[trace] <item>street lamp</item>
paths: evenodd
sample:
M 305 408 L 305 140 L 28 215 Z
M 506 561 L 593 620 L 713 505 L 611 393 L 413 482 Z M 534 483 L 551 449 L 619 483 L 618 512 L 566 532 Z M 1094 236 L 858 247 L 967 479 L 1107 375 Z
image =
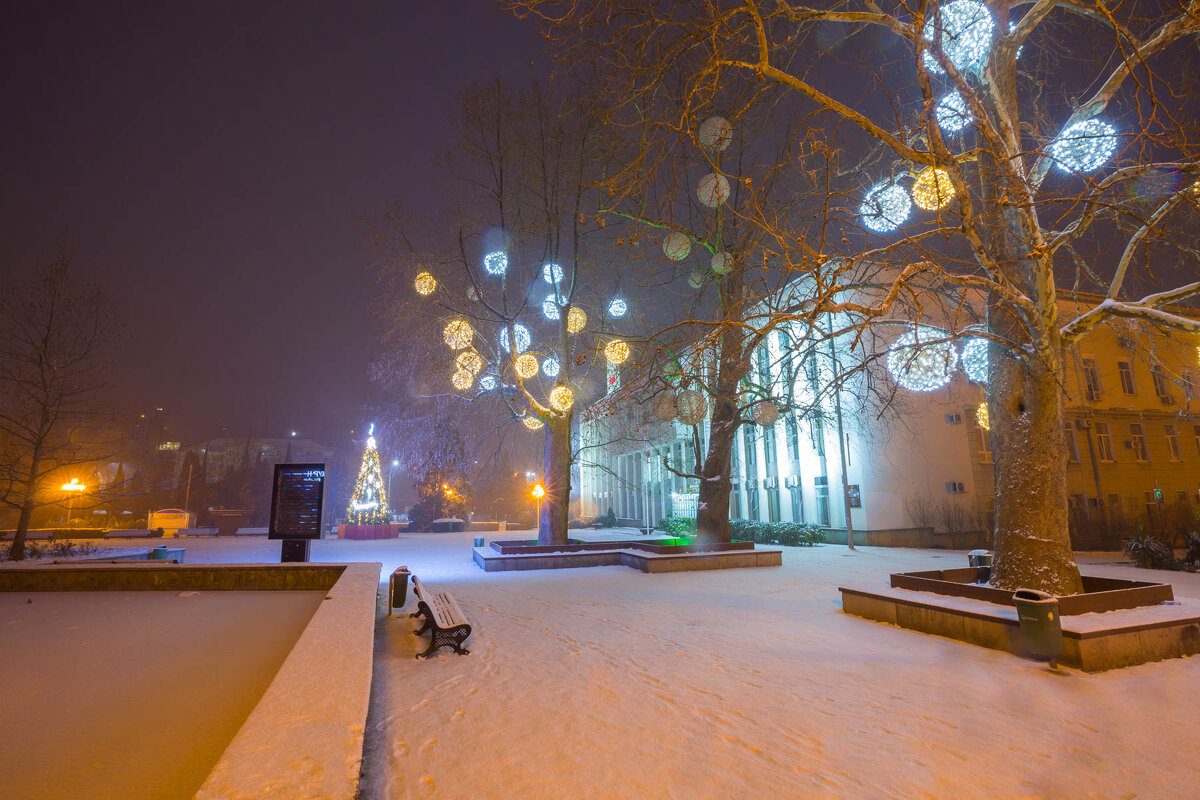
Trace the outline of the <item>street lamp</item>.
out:
M 87 487 L 79 482 L 78 478 L 72 478 L 70 482 L 62 485 L 61 489 L 68 494 L 68 502 L 65 524 L 70 524 L 71 512 L 73 498 L 75 493 L 85 491 Z
M 534 486 L 531 493 L 537 502 L 537 508 L 535 520 L 535 525 L 540 526 L 540 508 L 542 499 L 545 493 L 543 486 L 539 483 Z

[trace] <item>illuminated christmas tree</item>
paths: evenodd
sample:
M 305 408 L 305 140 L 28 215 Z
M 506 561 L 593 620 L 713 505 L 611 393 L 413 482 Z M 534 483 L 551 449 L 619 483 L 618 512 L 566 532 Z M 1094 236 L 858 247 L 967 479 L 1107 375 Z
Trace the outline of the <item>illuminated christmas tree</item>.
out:
M 353 525 L 362 525 L 385 524 L 390 522 L 390 512 L 387 502 L 386 490 L 381 473 L 379 456 L 371 424 L 360 470 L 347 511 L 347 523 Z

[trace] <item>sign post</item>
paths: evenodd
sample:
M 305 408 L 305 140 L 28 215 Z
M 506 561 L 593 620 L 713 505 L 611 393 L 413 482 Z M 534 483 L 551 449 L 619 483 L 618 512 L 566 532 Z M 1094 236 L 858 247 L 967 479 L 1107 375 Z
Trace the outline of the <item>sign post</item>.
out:
M 306 463 L 302 464 L 276 464 L 275 468 L 268 538 L 282 540 L 281 553 L 281 563 L 309 561 L 309 541 L 321 538 L 323 523 L 323 505 L 325 490 L 326 465 L 322 463 Z

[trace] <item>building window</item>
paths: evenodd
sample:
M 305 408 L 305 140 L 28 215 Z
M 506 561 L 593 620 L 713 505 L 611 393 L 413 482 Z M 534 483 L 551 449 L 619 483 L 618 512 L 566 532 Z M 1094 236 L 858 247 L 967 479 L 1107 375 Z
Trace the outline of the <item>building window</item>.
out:
M 1098 368 L 1095 359 L 1090 357 L 1086 357 L 1082 359 L 1084 373 L 1086 400 L 1095 402 L 1100 399 L 1101 386 Z
M 1181 461 L 1181 454 L 1179 441 L 1177 432 L 1174 424 L 1166 424 L 1164 427 L 1164 432 L 1167 443 L 1168 453 L 1171 461 L 1176 462 Z
M 772 382 L 770 371 L 771 361 L 769 349 L 765 343 L 760 345 L 757 351 L 757 363 L 760 385 L 765 389 L 771 386 Z
M 730 519 L 737 519 L 741 518 L 740 503 L 740 490 L 735 486 L 731 491 L 730 496 Z
M 1096 432 L 1097 446 L 1100 461 L 1105 462 L 1114 462 L 1115 460 L 1111 434 L 1108 422 L 1096 422 L 1094 427 Z M 1197 441 L 1200 442 L 1200 436 Z
M 818 524 L 825 527 L 829 527 L 831 523 L 829 496 L 829 489 L 827 476 L 818 476 L 814 478 L 816 503 L 817 507 Z
M 1111 512 L 1117 512 L 1122 510 L 1122 503 L 1120 494 L 1114 493 L 1110 493 L 1107 497 L 1107 504 Z
M 767 489 L 768 511 L 769 521 L 773 522 L 777 522 L 781 521 L 780 504 L 780 493 L 778 488 Z
M 776 444 L 774 428 L 763 428 L 764 459 L 769 472 L 772 469 L 776 461 Z
M 1149 462 L 1143 426 L 1141 423 L 1131 423 L 1130 428 L 1132 447 L 1136 460 L 1140 462 Z
M 1136 394 L 1136 390 L 1131 363 L 1128 361 L 1118 361 L 1117 364 L 1123 393 L 1131 395 Z
M 1065 443 L 1070 463 L 1079 463 L 1080 459 L 1080 455 L 1077 441 L 1072 423 L 1069 420 L 1064 427 L 1064 431 Z
M 978 457 L 980 463 L 992 463 L 993 459 L 990 438 L 990 431 L 982 426 L 976 426 L 978 441 L 979 454 Z
M 1196 425 L 1194 428 L 1194 435 L 1197 448 L 1197 454 L 1200 455 L 1200 425 Z
M 790 487 L 791 504 L 793 521 L 798 523 L 803 521 L 801 487 L 797 486 Z
M 1197 380 L 1195 370 L 1189 369 L 1185 369 L 1182 374 L 1185 396 L 1190 400 L 1196 398 Z
M 799 451 L 799 438 L 798 425 L 795 416 L 789 413 L 785 419 L 785 431 L 788 451 L 793 461 L 799 461 L 800 456 Z
M 823 426 L 823 421 L 819 415 L 814 415 L 811 420 L 811 431 L 815 450 L 819 458 L 825 459 L 825 448 Z
M 756 449 L 755 432 L 753 426 L 747 426 L 743 428 L 743 433 L 746 469 L 745 474 L 747 478 L 753 480 L 756 476 Z
M 759 509 L 759 492 L 757 488 L 748 488 L 747 492 L 748 506 L 748 518 L 756 521 L 760 520 Z
M 1151 367 L 1151 372 L 1155 393 L 1163 404 L 1171 404 L 1173 401 L 1170 390 L 1170 381 L 1162 369 L 1160 365 L 1156 364 Z

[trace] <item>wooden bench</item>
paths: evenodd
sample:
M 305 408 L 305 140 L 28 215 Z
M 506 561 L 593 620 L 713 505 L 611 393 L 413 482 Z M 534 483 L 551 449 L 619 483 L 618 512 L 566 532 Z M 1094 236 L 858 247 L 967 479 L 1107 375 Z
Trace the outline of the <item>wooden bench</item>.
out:
M 423 586 L 417 576 L 412 575 L 413 589 L 418 601 L 418 610 L 411 617 L 424 616 L 425 623 L 415 632 L 419 635 L 431 630 L 431 644 L 424 652 L 417 654 L 415 658 L 427 658 L 442 646 L 451 646 L 458 655 L 467 655 L 469 651 L 461 646 L 470 634 L 472 629 L 465 616 L 452 597 L 447 592 L 433 592 Z

